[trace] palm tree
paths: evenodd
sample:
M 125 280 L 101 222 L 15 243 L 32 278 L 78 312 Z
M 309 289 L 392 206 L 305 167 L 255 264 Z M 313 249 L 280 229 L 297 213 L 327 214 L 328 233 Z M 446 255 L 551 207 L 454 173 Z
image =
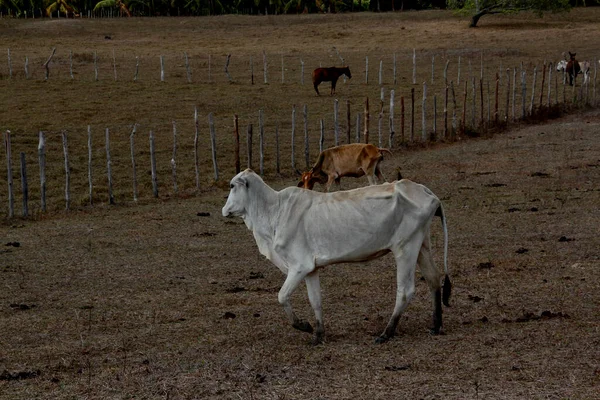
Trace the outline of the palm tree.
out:
M 51 15 L 54 11 L 58 10 L 70 17 L 79 16 L 79 12 L 72 3 L 68 3 L 67 0 L 50 0 L 49 4 L 47 5 L 45 10 L 47 15 Z
M 131 17 L 131 13 L 128 7 L 125 3 L 120 0 L 100 0 L 95 6 L 93 10 L 94 11 L 96 11 L 102 8 L 116 8 L 120 11 L 119 12 L 127 16 L 127 17 Z

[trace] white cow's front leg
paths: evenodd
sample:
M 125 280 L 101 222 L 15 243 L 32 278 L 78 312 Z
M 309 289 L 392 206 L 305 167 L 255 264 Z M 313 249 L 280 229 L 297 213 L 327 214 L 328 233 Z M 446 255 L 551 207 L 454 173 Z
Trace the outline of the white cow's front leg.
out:
M 320 282 L 319 278 L 318 271 L 314 271 L 306 276 L 305 280 L 307 287 L 308 295 L 310 303 L 314 311 L 316 320 L 316 332 L 315 337 L 313 343 L 316 345 L 322 343 L 324 338 L 324 327 L 322 315 L 321 297 Z
M 294 270 L 290 268 L 285 281 L 278 294 L 278 300 L 283 307 L 293 327 L 304 332 L 312 333 L 313 329 L 309 322 L 299 319 L 294 312 L 291 305 L 290 298 L 291 295 L 301 282 L 306 276 L 306 272 Z

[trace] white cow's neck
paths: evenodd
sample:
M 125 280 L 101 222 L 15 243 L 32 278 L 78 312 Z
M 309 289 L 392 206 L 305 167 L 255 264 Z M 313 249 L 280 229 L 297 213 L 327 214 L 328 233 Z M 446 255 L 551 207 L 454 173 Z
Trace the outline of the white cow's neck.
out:
M 250 198 L 254 199 L 249 206 L 244 221 L 246 225 L 253 233 L 262 254 L 268 257 L 268 248 L 272 242 L 275 230 L 275 222 L 279 212 L 278 192 L 269 187 L 260 179 L 252 179 L 249 183 L 248 189 L 251 193 Z

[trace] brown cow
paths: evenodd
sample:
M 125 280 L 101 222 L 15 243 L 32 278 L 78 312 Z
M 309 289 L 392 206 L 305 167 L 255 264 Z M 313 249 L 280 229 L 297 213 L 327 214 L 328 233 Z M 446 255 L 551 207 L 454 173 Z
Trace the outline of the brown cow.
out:
M 315 91 L 319 96 L 318 85 L 322 82 L 326 82 L 331 81 L 331 95 L 335 94 L 335 89 L 338 78 L 342 75 L 345 75 L 349 78 L 351 78 L 351 73 L 348 67 L 330 67 L 328 68 L 318 68 L 313 71 L 312 75 L 312 79 Z
M 353 177 L 360 177 L 366 174 L 370 185 L 376 184 L 375 175 L 382 182 L 386 181 L 379 168 L 379 164 L 383 157 L 383 151 L 392 154 L 390 150 L 383 148 L 378 148 L 371 144 L 365 144 L 357 143 L 338 146 L 327 149 L 321 152 L 316 163 L 309 171 L 302 174 L 302 179 L 297 186 L 312 190 L 316 181 L 325 186 L 327 192 L 334 181 L 340 186 L 340 178 L 346 176 Z

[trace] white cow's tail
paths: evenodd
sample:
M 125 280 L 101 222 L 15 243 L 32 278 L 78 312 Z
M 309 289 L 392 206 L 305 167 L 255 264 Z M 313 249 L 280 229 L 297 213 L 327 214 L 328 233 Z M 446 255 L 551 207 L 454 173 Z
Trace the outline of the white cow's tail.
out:
M 443 286 L 443 293 L 442 298 L 444 306 L 449 306 L 449 300 L 451 293 L 451 283 L 449 278 L 448 261 L 448 233 L 446 219 L 442 204 L 440 203 L 435 215 L 440 216 L 442 224 L 444 236 L 444 268 L 445 276 Z

